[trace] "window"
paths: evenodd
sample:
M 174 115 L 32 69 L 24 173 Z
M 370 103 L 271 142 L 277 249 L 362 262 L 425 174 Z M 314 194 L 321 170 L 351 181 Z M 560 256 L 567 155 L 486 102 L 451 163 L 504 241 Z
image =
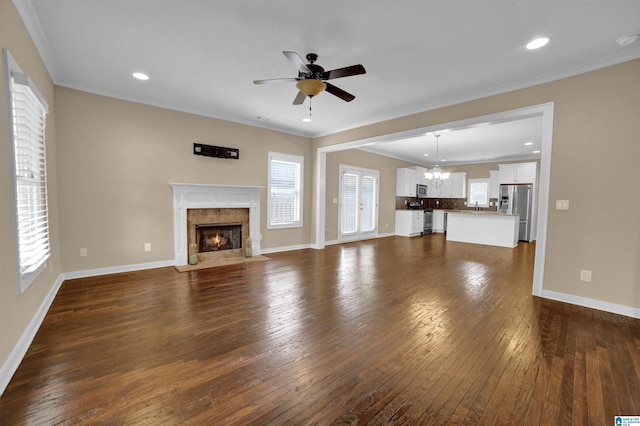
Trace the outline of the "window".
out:
M 469 186 L 468 207 L 489 207 L 489 179 L 469 179 Z
M 268 229 L 278 228 L 303 227 L 302 213 L 303 195 L 303 174 L 304 158 L 300 156 L 269 152 L 268 201 Z
M 45 135 L 47 104 L 29 77 L 23 73 L 7 50 L 3 50 L 10 108 L 9 114 L 10 142 L 10 153 L 12 160 L 14 220 L 18 292 L 22 294 L 46 267 L 46 263 L 50 256 L 46 169 Z

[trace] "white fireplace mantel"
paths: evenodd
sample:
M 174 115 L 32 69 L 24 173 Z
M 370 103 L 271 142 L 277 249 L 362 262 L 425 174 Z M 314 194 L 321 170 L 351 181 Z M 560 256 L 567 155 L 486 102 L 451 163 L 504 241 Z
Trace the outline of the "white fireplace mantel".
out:
M 249 208 L 249 223 L 253 254 L 261 255 L 260 240 L 260 192 L 265 188 L 258 186 L 245 186 L 225 185 L 169 183 L 173 191 L 174 221 L 174 240 L 175 266 L 186 265 L 188 261 L 187 232 L 187 209 L 196 208 Z

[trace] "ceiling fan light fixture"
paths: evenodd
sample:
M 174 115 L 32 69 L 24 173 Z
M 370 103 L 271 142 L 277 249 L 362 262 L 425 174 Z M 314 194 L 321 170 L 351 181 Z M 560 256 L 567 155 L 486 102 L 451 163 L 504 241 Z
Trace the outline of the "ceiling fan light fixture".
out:
M 297 82 L 296 87 L 303 93 L 307 96 L 311 97 L 315 96 L 324 91 L 326 87 L 325 83 L 319 80 L 313 79 L 305 79 Z

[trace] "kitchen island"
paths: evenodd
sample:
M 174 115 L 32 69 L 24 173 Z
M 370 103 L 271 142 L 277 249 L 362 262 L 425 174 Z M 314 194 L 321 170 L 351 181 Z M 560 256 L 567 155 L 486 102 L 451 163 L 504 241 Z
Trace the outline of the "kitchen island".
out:
M 462 210 L 458 211 L 447 211 L 447 240 L 452 241 L 489 245 L 513 248 L 518 245 L 519 235 L 519 215 L 515 214 L 499 214 L 494 211 L 485 211 Z

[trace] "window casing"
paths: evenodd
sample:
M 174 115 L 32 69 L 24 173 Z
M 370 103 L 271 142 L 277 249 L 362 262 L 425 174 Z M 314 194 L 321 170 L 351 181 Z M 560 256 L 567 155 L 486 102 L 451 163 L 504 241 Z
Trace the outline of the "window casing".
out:
M 268 229 L 303 227 L 303 192 L 304 158 L 301 156 L 269 152 L 268 175 L 268 190 L 267 195 L 268 199 L 267 224 Z
M 489 179 L 469 179 L 468 184 L 468 199 L 467 201 L 468 207 L 489 207 Z
M 28 287 L 45 269 L 50 255 L 45 134 L 48 105 L 29 77 L 23 73 L 8 51 L 3 50 L 8 101 L 9 143 L 11 159 L 12 193 L 17 279 L 17 289 L 19 294 L 23 293 Z

